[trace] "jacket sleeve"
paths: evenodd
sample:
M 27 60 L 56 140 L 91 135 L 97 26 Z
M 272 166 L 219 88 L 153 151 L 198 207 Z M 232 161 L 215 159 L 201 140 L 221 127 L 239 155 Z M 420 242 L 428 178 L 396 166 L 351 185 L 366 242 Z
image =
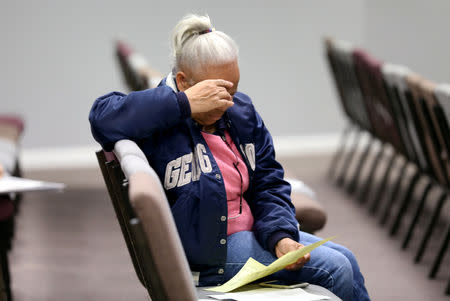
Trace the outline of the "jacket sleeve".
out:
M 286 236 L 298 241 L 299 237 L 299 228 L 298 223 L 295 217 L 295 209 L 290 198 L 291 188 L 290 184 L 284 180 L 284 171 L 282 167 L 275 159 L 275 153 L 272 138 L 258 113 L 255 111 L 256 118 L 255 137 L 255 163 L 253 201 L 252 212 L 255 218 L 254 227 L 254 231 L 257 238 L 264 248 L 274 253 L 274 247 L 277 241 Z
M 92 133 L 96 141 L 107 151 L 111 151 L 117 141 L 124 139 L 129 139 L 133 140 L 145 138 L 157 131 L 163 130 L 172 127 L 186 118 L 190 117 L 191 113 L 189 103 L 186 95 L 182 92 L 177 93 L 167 86 L 161 86 L 156 88 L 142 91 L 134 92 L 127 95 L 117 92 L 113 92 L 96 99 L 90 111 L 89 118 Z

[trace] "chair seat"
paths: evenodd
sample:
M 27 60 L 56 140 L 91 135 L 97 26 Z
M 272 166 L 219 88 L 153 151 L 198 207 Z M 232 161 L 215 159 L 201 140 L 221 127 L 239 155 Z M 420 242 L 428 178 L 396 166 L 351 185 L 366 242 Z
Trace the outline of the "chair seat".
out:
M 313 233 L 323 228 L 326 223 L 327 219 L 327 215 L 325 210 L 319 202 L 303 194 L 297 193 L 293 193 L 291 196 L 292 203 L 294 204 L 296 211 L 296 218 L 300 224 L 300 229 L 305 232 Z

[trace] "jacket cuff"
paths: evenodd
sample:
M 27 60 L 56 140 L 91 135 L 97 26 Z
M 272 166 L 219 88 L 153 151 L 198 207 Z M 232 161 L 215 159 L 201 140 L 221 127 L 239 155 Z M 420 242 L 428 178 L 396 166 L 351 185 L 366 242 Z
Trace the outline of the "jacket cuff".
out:
M 288 233 L 284 231 L 276 231 L 278 232 L 274 232 L 268 239 L 267 244 L 269 248 L 269 251 L 276 256 L 275 251 L 275 247 L 276 245 L 281 239 L 286 238 L 290 238 L 293 240 L 295 240 L 293 236 Z
M 190 117 L 191 115 L 191 110 L 189 101 L 185 93 L 183 92 L 178 92 L 177 95 L 177 99 L 181 113 L 181 117 L 184 119 Z

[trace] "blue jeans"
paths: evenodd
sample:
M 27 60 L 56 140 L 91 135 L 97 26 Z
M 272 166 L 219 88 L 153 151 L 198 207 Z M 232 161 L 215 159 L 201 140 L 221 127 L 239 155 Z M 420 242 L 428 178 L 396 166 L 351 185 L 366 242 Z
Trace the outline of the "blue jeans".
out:
M 268 279 L 279 279 L 298 282 L 306 282 L 324 287 L 332 292 L 345 301 L 350 300 L 370 300 L 366 289 L 364 285 L 364 280 L 354 255 L 346 248 L 332 242 L 328 242 L 311 252 L 311 259 L 302 269 L 295 271 L 282 270 L 268 277 Z M 226 282 L 232 278 L 243 266 L 249 257 L 252 257 L 263 264 L 268 265 L 277 259 L 274 255 L 262 248 L 251 231 L 243 231 L 232 234 L 228 237 L 227 244 L 227 261 L 224 274 Z M 300 243 L 307 245 L 320 240 L 320 238 L 304 232 L 300 232 Z

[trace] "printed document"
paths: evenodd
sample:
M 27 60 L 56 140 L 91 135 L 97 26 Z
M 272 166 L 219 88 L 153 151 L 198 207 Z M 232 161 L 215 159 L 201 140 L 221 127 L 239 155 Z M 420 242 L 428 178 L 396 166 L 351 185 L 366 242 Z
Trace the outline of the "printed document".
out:
M 262 264 L 250 257 L 240 271 L 232 278 L 227 282 L 220 286 L 204 289 L 208 291 L 221 292 L 229 292 L 244 285 L 274 273 L 283 269 L 287 266 L 294 263 L 299 259 L 321 245 L 335 238 L 334 236 L 309 245 L 297 250 L 289 252 L 272 263 L 270 265 L 266 266 Z
M 59 183 L 40 181 L 10 176 L 4 176 L 0 178 L 0 194 L 11 193 L 16 193 L 29 191 L 33 191 L 52 190 L 61 191 L 65 188 L 65 184 Z

